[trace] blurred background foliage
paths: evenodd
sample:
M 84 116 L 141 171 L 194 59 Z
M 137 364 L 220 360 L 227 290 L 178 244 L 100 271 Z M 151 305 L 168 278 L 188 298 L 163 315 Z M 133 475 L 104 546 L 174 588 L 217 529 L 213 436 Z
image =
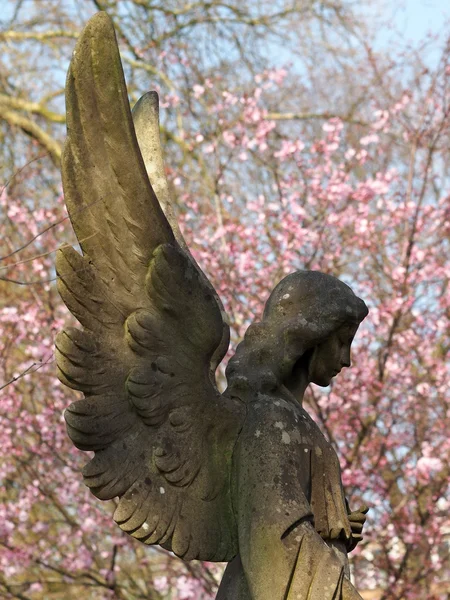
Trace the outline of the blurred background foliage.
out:
M 146 90 L 158 90 L 161 103 L 161 135 L 172 193 L 187 240 L 225 302 L 231 320 L 233 348 L 252 319 L 258 316 L 271 288 L 286 273 L 299 268 L 317 268 L 342 277 L 366 300 L 372 312 L 357 339 L 355 367 L 329 390 L 311 389 L 307 404 L 342 458 L 343 475 L 350 497 L 373 506 L 367 536 L 353 558 L 353 574 L 365 599 L 448 599 L 449 470 L 448 317 L 450 313 L 448 239 L 450 229 L 449 168 L 449 12 L 445 7 L 409 2 L 397 7 L 377 1 L 253 0 L 12 0 L 3 2 L 0 17 L 0 442 L 0 597 L 25 599 L 56 598 L 211 598 L 220 579 L 221 565 L 183 563 L 165 552 L 140 545 L 122 535 L 112 522 L 113 503 L 94 502 L 81 482 L 80 468 L 85 460 L 66 439 L 62 411 L 75 396 L 55 380 L 53 337 L 69 319 L 55 290 L 54 251 L 63 243 L 76 244 L 63 204 L 59 162 L 65 135 L 64 82 L 73 47 L 89 16 L 104 9 L 114 20 L 132 105 Z

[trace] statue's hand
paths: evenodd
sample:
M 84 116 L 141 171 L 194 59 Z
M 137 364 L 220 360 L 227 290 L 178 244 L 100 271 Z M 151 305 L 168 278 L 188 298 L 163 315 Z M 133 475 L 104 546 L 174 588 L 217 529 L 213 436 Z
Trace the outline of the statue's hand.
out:
M 352 533 L 352 537 L 349 541 L 347 550 L 350 552 L 354 549 L 359 542 L 363 539 L 362 532 L 366 519 L 366 515 L 369 510 L 368 506 L 362 505 L 358 510 L 353 512 L 349 512 L 348 517 L 350 524 Z

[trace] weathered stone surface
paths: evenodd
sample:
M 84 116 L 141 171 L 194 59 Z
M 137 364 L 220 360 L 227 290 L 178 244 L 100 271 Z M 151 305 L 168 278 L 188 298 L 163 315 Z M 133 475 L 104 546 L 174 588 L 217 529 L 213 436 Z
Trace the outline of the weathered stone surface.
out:
M 62 163 L 64 191 L 71 220 L 83 254 L 64 247 L 57 256 L 58 287 L 64 301 L 83 328 L 68 328 L 59 334 L 56 341 L 59 377 L 66 385 L 84 392 L 85 398 L 71 405 L 65 414 L 69 436 L 78 448 L 96 453 L 83 471 L 86 484 L 99 499 L 120 498 L 114 518 L 122 529 L 144 543 L 161 545 L 186 560 L 230 561 L 217 598 L 273 600 L 289 598 L 312 600 L 352 599 L 361 598 L 347 577 L 347 554 L 359 541 L 366 510 L 348 514 L 336 453 L 301 405 L 305 389 L 312 382 L 324 386 L 344 367 L 350 366 L 350 346 L 367 307 L 346 285 L 329 275 L 308 271 L 295 272 L 279 283 L 269 298 L 261 321 L 250 326 L 227 369 L 228 389 L 220 395 L 213 374 L 228 348 L 229 328 L 218 295 L 189 253 L 176 222 L 165 175 L 158 128 L 158 102 L 155 92 L 145 95 L 131 113 L 112 23 L 104 12 L 90 20 L 76 47 L 68 75 L 66 92 L 68 133 Z

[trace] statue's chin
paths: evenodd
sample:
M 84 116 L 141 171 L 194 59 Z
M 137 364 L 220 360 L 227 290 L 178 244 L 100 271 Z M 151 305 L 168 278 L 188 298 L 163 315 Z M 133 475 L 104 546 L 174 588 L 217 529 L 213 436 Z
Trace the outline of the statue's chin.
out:
M 324 375 L 320 374 L 322 375 L 317 375 L 312 378 L 311 379 L 311 383 L 313 383 L 321 387 L 328 387 L 330 384 L 333 378 L 333 376 Z
M 331 382 L 331 380 L 322 380 L 318 381 L 312 381 L 312 383 L 314 383 L 320 387 L 324 387 L 324 388 L 329 386 Z

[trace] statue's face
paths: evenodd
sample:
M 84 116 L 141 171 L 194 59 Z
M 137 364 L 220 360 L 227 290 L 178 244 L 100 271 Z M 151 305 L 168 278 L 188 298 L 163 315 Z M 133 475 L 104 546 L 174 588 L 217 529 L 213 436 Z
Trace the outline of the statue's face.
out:
M 343 367 L 349 367 L 351 364 L 350 354 L 352 341 L 359 326 L 353 325 L 344 325 L 323 342 L 315 347 L 308 366 L 308 374 L 310 382 L 314 383 L 320 386 L 325 387 L 329 385 L 332 378 L 338 374 Z

